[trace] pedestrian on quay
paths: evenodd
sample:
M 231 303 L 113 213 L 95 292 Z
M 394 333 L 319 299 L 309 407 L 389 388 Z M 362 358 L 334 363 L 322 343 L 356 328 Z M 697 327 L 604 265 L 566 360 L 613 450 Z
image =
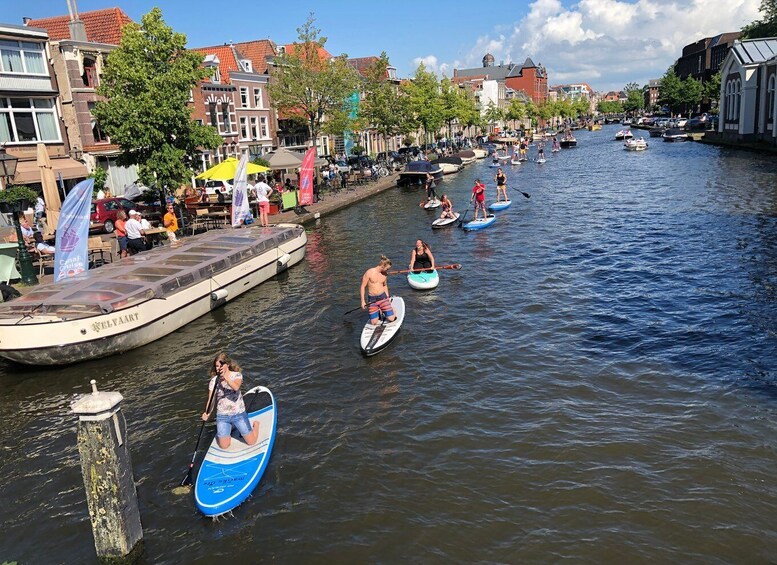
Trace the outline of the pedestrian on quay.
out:
M 240 366 L 225 353 L 221 352 L 215 358 L 210 371 L 209 392 L 205 410 L 200 417 L 206 422 L 212 414 L 214 403 L 216 410 L 216 440 L 221 449 L 227 449 L 231 443 L 231 433 L 233 427 L 238 430 L 247 445 L 254 445 L 258 438 L 259 422 L 254 422 L 252 426 L 247 414 L 241 391 L 243 377 Z M 215 403 L 209 402 L 215 394 Z
M 260 215 L 260 225 L 263 227 L 269 227 L 268 215 L 269 213 L 269 196 L 273 193 L 273 189 L 265 182 L 265 177 L 261 177 L 255 186 Z
M 163 217 L 163 224 L 167 231 L 168 239 L 173 243 L 177 242 L 176 232 L 178 229 L 178 223 L 173 203 L 168 203 L 166 206 L 166 213 Z
M 115 230 L 115 234 L 117 239 L 119 252 L 119 255 L 122 259 L 128 255 L 127 246 L 128 239 L 126 229 L 127 214 L 122 210 L 120 210 L 117 215 L 117 219 L 114 224 Z
M 134 210 L 130 210 L 129 214 L 129 218 L 126 222 L 125 227 L 127 238 L 127 250 L 131 256 L 132 255 L 146 250 L 146 246 L 144 238 L 145 232 L 138 218 L 138 212 Z

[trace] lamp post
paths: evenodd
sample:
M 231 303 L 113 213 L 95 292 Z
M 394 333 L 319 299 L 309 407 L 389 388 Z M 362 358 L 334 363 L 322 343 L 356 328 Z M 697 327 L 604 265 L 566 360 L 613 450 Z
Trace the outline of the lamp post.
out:
M 32 286 L 38 284 L 38 280 L 35 274 L 32 262 L 32 259 L 27 250 L 21 230 L 18 212 L 14 211 L 12 215 L 17 237 L 19 260 L 22 284 Z M 5 178 L 5 189 L 9 189 L 10 179 L 14 177 L 18 162 L 18 158 L 12 155 L 7 154 L 4 146 L 0 145 L 0 177 Z

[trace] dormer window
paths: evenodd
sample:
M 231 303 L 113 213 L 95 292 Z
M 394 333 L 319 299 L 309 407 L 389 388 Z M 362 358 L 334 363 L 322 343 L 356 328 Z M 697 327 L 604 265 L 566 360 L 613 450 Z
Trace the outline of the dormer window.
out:
M 211 81 L 214 83 L 220 83 L 221 79 L 220 78 L 220 74 L 219 67 L 217 66 L 212 67 Z
M 217 56 L 213 55 L 207 55 L 205 58 L 203 63 L 205 67 L 209 69 L 211 74 L 210 75 L 211 82 L 216 83 L 220 83 L 221 79 L 219 69 L 219 64 L 220 62 Z
M 250 60 L 244 59 L 241 62 L 244 72 L 253 72 L 252 69 L 252 63 Z
M 388 77 L 391 80 L 396 80 L 397 76 L 397 73 L 396 68 L 392 67 L 387 67 L 387 71 Z

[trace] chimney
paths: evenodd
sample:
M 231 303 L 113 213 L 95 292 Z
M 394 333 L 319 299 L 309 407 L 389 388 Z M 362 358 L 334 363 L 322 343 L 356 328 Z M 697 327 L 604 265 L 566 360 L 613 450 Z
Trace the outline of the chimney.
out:
M 69 23 L 70 38 L 75 41 L 79 41 L 86 42 L 87 40 L 85 26 L 82 20 L 79 18 L 76 4 L 76 0 L 68 0 L 68 7 L 71 19 Z
M 22 20 L 23 20 L 23 24 L 24 26 L 28 26 L 30 21 L 33 19 L 30 17 L 23 17 Z

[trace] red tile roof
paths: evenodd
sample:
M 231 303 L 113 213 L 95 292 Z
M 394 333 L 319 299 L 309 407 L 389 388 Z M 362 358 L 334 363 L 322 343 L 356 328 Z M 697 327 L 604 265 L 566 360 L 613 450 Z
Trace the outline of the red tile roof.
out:
M 320 60 L 325 60 L 332 59 L 333 55 L 324 48 L 319 46 L 317 47 L 318 55 Z M 299 44 L 293 43 L 295 44 L 288 44 L 284 46 L 285 52 L 290 55 L 294 55 L 295 50 Z
M 267 39 L 236 43 L 234 45 L 243 56 L 251 61 L 254 72 L 264 74 L 267 70 L 267 57 L 273 57 L 277 54 L 274 43 Z
M 381 59 L 375 56 L 364 57 L 354 58 L 348 59 L 348 62 L 361 76 L 366 77 L 370 69 L 373 65 Z
M 219 60 L 219 73 L 221 77 L 221 82 L 229 84 L 230 80 L 229 73 L 234 71 L 238 71 L 242 70 L 239 66 L 234 54 L 232 47 L 228 45 L 205 47 L 191 49 L 204 55 L 215 55 Z M 205 82 L 210 82 L 210 79 L 205 79 Z
M 122 27 L 133 21 L 119 7 L 80 13 L 79 17 L 84 23 L 86 30 L 87 40 L 91 42 L 119 45 L 122 35 Z M 28 22 L 27 26 L 46 29 L 51 40 L 56 41 L 70 39 L 70 32 L 68 24 L 70 20 L 68 15 L 47 18 L 35 19 Z

